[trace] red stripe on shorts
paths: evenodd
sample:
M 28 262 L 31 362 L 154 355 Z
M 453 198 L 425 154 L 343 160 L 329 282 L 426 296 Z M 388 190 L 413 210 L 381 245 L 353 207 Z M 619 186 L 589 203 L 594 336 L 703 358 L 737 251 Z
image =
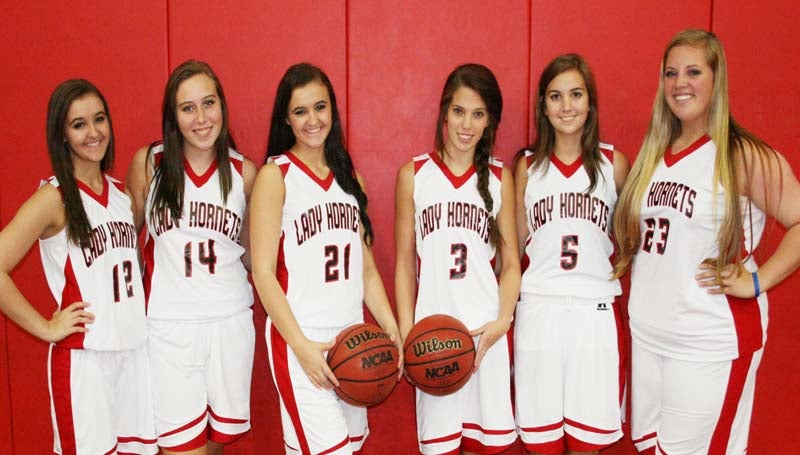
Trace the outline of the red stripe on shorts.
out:
M 569 425 L 580 429 L 585 431 L 602 434 L 611 434 L 620 430 L 616 429 L 612 429 L 610 430 L 597 428 L 566 418 L 564 419 L 565 423 Z
M 752 362 L 752 353 L 732 361 L 728 384 L 719 419 L 711 439 L 708 455 L 726 454 L 733 422 L 736 415 L 743 390 Z
M 274 379 L 280 396 L 283 401 L 292 422 L 302 453 L 311 453 L 308 442 L 301 421 L 288 369 L 288 346 L 274 325 L 270 324 L 270 333 L 272 361 L 273 361 Z
M 332 453 L 343 447 L 348 444 L 349 444 L 350 441 L 348 436 L 346 438 L 336 445 L 325 450 L 319 453 L 318 455 L 324 455 Z M 309 452 L 303 452 L 306 453 L 311 453 Z
M 462 434 L 461 432 L 457 432 L 452 434 L 444 436 L 438 438 L 434 438 L 420 441 L 420 443 L 425 444 L 432 444 L 451 441 L 460 438 Z
M 51 390 L 54 409 L 55 413 L 59 439 L 63 455 L 75 454 L 77 449 L 75 439 L 71 394 L 71 385 L 70 381 L 71 373 L 71 350 L 54 346 L 51 349 Z
M 542 426 L 536 427 L 520 427 L 521 430 L 525 432 L 538 432 L 551 431 L 563 427 L 564 422 L 563 420 L 554 423 Z

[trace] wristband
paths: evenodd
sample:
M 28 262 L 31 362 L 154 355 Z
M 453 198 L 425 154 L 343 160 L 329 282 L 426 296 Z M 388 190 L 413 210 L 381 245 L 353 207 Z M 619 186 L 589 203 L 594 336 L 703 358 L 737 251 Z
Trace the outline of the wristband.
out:
M 752 272 L 751 276 L 752 276 L 753 281 L 754 285 L 754 296 L 755 298 L 759 297 L 760 293 L 760 286 L 758 277 L 757 272 Z

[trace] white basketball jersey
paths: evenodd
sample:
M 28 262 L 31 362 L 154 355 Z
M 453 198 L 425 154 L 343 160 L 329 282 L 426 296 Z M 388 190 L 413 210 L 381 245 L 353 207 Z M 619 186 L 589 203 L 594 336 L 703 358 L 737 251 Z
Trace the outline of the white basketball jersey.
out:
M 306 328 L 319 328 L 340 327 L 363 319 L 363 252 L 360 231 L 360 210 L 355 197 L 345 192 L 336 181 L 332 171 L 323 181 L 291 152 L 270 159 L 281 169 L 285 186 L 285 198 L 283 206 L 280 245 L 277 269 L 278 278 L 292 311 L 300 326 Z
M 147 333 L 145 315 L 145 299 L 137 253 L 137 237 L 131 209 L 131 200 L 125 192 L 123 183 L 104 175 L 104 186 L 102 194 L 97 194 L 82 182 L 77 181 L 83 207 L 92 228 L 90 245 L 83 248 L 68 241 L 65 228 L 53 237 L 39 240 L 40 253 L 46 280 L 58 307 L 63 309 L 75 302 L 83 301 L 91 305 L 86 309 L 96 317 L 86 333 L 73 334 L 55 344 L 61 347 L 75 349 L 89 349 L 107 351 L 129 350 L 141 346 L 145 341 Z M 60 187 L 54 176 L 42 183 Z
M 219 175 L 215 161 L 203 175 L 196 175 L 185 161 L 183 212 L 178 224 L 174 224 L 166 209 L 151 217 L 150 208 L 153 202 L 154 184 L 151 185 L 146 204 L 145 285 L 148 292 L 147 313 L 149 318 L 177 320 L 205 320 L 223 318 L 249 308 L 253 302 L 253 293 L 241 258 L 245 251 L 239 239 L 246 208 L 246 200 L 242 176 L 243 156 L 230 148 L 231 189 L 224 204 L 221 196 Z M 163 156 L 163 145 L 159 144 L 153 148 L 153 162 L 157 168 Z
M 608 302 L 621 293 L 620 281 L 611 279 L 613 267 L 609 258 L 613 253 L 614 247 L 610 237 L 614 207 L 617 199 L 613 162 L 613 147 L 602 143 L 596 187 L 590 192 L 586 192 L 591 182 L 580 158 L 567 166 L 554 155 L 545 163 L 533 170 L 533 152 L 526 149 L 525 156 L 528 166 L 528 180 L 524 196 L 526 222 L 529 233 L 526 243 L 521 290 L 522 294 L 576 297 Z
M 629 310 L 632 335 L 647 350 L 677 359 L 711 361 L 729 360 L 754 351 L 762 346 L 767 322 L 767 302 L 765 293 L 757 299 L 739 299 L 723 295 L 712 295 L 698 286 L 695 278 L 700 264 L 707 258 L 716 258 L 718 254 L 717 238 L 724 213 L 724 192 L 721 186 L 714 188 L 713 179 L 717 149 L 709 137 L 705 136 L 678 154 L 667 152 L 657 167 L 642 201 L 641 216 L 641 247 L 634 259 Z M 764 226 L 765 214 L 742 196 L 741 204 L 743 215 L 744 249 L 748 254 L 757 247 Z M 758 269 L 751 256 L 744 264 L 750 272 Z
M 471 330 L 497 318 L 499 307 L 498 282 L 494 270 L 495 250 L 489 239 L 489 215 L 477 188 L 478 177 L 473 166 L 461 176 L 455 176 L 435 152 L 413 158 L 415 168 L 414 185 L 415 227 L 418 268 L 418 292 L 415 313 L 416 321 L 430 315 L 440 313 L 450 315 L 458 319 Z M 501 205 L 502 162 L 493 158 L 490 163 L 489 191 L 493 199 L 493 210 L 491 215 L 496 217 Z

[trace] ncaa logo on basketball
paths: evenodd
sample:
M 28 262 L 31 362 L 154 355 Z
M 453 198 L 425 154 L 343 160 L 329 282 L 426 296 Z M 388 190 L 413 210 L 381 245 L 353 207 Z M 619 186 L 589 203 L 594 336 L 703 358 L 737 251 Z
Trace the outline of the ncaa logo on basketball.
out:
M 429 340 L 423 340 L 413 345 L 413 349 L 415 356 L 419 357 L 445 350 L 461 349 L 463 347 L 461 339 L 450 339 L 440 340 L 436 337 L 434 337 Z
M 394 361 L 391 350 L 386 351 L 382 352 L 371 355 L 367 355 L 362 357 L 362 369 L 368 369 L 373 367 L 379 365 L 386 363 L 393 363 Z
M 426 368 L 426 378 L 431 379 L 441 378 L 455 373 L 460 371 L 459 362 L 454 362 L 451 364 L 433 368 Z

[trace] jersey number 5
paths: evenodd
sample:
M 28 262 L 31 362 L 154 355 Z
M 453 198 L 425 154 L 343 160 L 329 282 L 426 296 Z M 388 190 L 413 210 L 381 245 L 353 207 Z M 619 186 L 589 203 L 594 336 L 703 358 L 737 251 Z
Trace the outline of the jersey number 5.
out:
M 217 257 L 215 253 L 215 242 L 212 238 L 205 242 L 198 242 L 198 262 L 202 265 L 207 266 L 210 274 L 215 274 L 215 268 L 217 261 Z M 192 277 L 193 267 L 193 263 L 192 259 L 193 253 L 192 242 L 187 242 L 184 249 L 185 276 L 188 278 Z
M 563 269 L 569 271 L 576 268 L 578 260 L 578 252 L 575 247 L 579 244 L 578 235 L 566 235 L 562 236 L 561 255 L 561 259 L 560 264 Z

